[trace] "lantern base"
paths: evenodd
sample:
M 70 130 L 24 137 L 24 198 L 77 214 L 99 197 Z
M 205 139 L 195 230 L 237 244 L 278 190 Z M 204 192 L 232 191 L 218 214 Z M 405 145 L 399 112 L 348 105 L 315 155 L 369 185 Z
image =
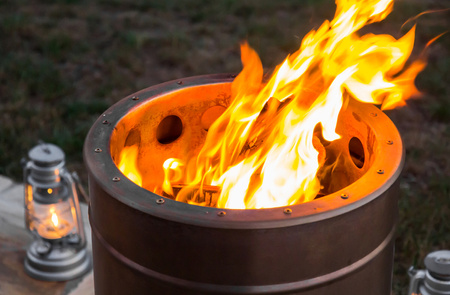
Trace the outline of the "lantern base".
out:
M 46 281 L 67 281 L 81 276 L 91 269 L 91 260 L 85 248 L 77 249 L 70 246 L 63 247 L 53 246 L 48 247 L 48 251 L 43 251 L 42 247 L 46 247 L 39 241 L 34 241 L 27 251 L 25 262 L 24 264 L 26 273 L 30 276 L 36 279 Z

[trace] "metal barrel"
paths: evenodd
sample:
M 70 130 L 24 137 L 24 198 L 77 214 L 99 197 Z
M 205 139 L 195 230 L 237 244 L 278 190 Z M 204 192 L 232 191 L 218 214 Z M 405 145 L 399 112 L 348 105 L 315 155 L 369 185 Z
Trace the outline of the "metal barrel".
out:
M 366 163 L 360 176 L 353 182 L 334 192 L 310 202 L 291 206 L 267 209 L 236 210 L 196 206 L 161 197 L 133 183 L 121 173 L 114 162 L 117 152 L 111 145 L 121 141 L 114 137 L 125 137 L 130 131 L 121 125 L 134 111 L 150 114 L 161 107 L 156 102 L 169 94 L 174 105 L 191 100 L 214 101 L 213 93 L 226 92 L 232 79 L 229 75 L 220 74 L 188 78 L 151 87 L 125 98 L 107 110 L 91 128 L 84 145 L 84 158 L 89 173 L 90 217 L 92 232 L 95 291 L 97 295 L 126 294 L 320 294 L 370 295 L 390 294 L 392 274 L 395 230 L 397 217 L 398 179 L 404 160 L 402 143 L 394 124 L 378 109 L 370 105 L 351 103 L 346 111 L 348 125 L 362 124 L 361 131 L 351 131 L 348 138 L 358 137 L 364 145 Z M 151 135 L 154 123 L 133 123 Z M 195 128 L 195 124 L 182 124 L 188 128 Z M 132 114 L 129 123 L 139 117 Z M 151 149 L 147 154 L 156 154 Z

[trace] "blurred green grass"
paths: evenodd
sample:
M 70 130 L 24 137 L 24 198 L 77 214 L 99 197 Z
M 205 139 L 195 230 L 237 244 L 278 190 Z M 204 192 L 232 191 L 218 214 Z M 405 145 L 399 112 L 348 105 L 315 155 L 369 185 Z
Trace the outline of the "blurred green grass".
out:
M 85 136 L 95 119 L 111 105 L 125 96 L 143 88 L 169 80 L 202 74 L 240 71 L 239 42 L 246 39 L 258 51 L 268 71 L 284 59 L 287 54 L 296 50 L 303 36 L 310 30 L 319 26 L 324 19 L 332 19 L 335 7 L 332 0 L 313 1 L 285 0 L 279 1 L 257 0 L 186 1 L 102 0 L 14 1 L 0 1 L 0 173 L 20 181 L 22 171 L 19 161 L 39 139 L 59 145 L 67 152 L 69 168 L 77 170 L 84 179 L 86 174 L 82 162 L 82 147 Z M 449 36 L 445 35 L 428 48 L 429 64 L 417 80 L 418 88 L 424 93 L 422 98 L 410 102 L 407 107 L 388 112 L 403 135 L 407 156 L 401 187 L 400 215 L 395 261 L 394 294 L 405 294 L 408 281 L 406 270 L 412 264 L 421 267 L 424 256 L 431 250 L 450 248 L 449 224 L 450 176 L 450 106 L 449 79 L 450 75 Z M 395 2 L 394 12 L 382 23 L 372 25 L 367 29 L 377 33 L 389 33 L 399 38 L 412 24 L 399 29 L 406 20 L 425 10 L 450 8 L 450 3 L 443 1 L 402 0 Z M 423 48 L 426 42 L 449 28 L 449 11 L 421 16 L 417 22 L 417 48 Z

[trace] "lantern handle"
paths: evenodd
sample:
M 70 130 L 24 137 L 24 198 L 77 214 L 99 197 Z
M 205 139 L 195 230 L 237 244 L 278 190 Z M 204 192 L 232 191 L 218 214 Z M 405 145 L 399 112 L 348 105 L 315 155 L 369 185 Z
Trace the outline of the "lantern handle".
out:
M 73 173 L 70 173 L 67 169 L 63 169 L 61 175 L 62 178 L 70 185 L 72 198 L 74 199 L 74 203 L 73 203 L 76 213 L 76 218 L 74 216 L 74 220 L 76 219 L 77 227 L 79 236 L 81 237 L 81 241 L 83 241 L 77 246 L 81 247 L 84 247 L 86 242 L 85 231 L 83 223 L 83 218 L 80 206 L 78 194 L 77 186 L 79 182 L 79 178 L 78 177 L 78 181 L 73 177 Z
M 89 196 L 85 190 L 78 175 L 76 171 L 75 171 L 71 173 L 71 175 L 76 185 L 76 187 L 83 198 L 86 202 L 88 204 L 90 204 L 90 198 Z
M 420 294 L 419 285 L 424 281 L 426 274 L 424 270 L 418 270 L 411 266 L 408 271 L 408 275 L 410 276 L 410 280 L 409 289 L 407 294 L 409 295 Z

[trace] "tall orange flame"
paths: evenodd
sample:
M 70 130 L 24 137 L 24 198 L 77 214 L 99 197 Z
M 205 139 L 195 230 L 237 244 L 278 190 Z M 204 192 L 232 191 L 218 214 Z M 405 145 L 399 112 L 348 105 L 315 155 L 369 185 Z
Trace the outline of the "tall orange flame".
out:
M 137 159 L 139 150 L 137 145 L 128 146 L 123 148 L 120 154 L 120 159 L 118 167 L 121 172 L 128 178 L 138 185 L 142 187 L 142 177 L 137 167 Z
M 227 208 L 266 208 L 290 205 L 310 201 L 316 196 L 321 186 L 316 174 L 320 167 L 319 153 L 313 142 L 315 126 L 321 125 L 323 138 L 330 142 L 340 137 L 335 131 L 340 110 L 350 97 L 366 103 L 381 104 L 382 109 L 388 109 L 403 105 L 407 99 L 418 92 L 414 85 L 414 79 L 426 64 L 421 61 L 415 61 L 409 66 L 405 66 L 413 48 L 415 27 L 398 40 L 391 36 L 368 34 L 360 37 L 356 32 L 367 24 L 383 20 L 392 10 L 393 0 L 337 0 L 336 14 L 332 21 L 325 21 L 317 30 L 309 32 L 304 38 L 298 51 L 290 55 L 276 69 L 268 81 L 263 81 L 263 68 L 257 53 L 245 43 L 241 45 L 243 69 L 232 84 L 232 102 L 225 112 L 214 123 L 209 129 L 205 143 L 196 160 L 185 163 L 178 159 L 168 159 L 164 165 L 165 179 L 161 189 L 168 195 L 174 195 L 172 188 L 173 184 L 182 183 L 186 185 L 177 193 L 177 199 L 185 199 L 194 191 L 201 194 L 205 185 L 218 187 L 220 192 L 216 207 Z

